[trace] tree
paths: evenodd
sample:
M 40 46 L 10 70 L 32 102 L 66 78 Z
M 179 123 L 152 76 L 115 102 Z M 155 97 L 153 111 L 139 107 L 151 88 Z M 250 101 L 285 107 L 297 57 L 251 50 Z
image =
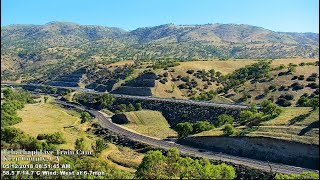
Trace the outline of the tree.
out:
M 114 99 L 110 94 L 106 93 L 105 93 L 101 95 L 96 98 L 96 103 L 101 109 L 109 107 L 113 104 Z
M 47 100 L 50 98 L 48 96 L 44 96 L 44 103 L 47 103 Z
M 62 144 L 66 142 L 64 137 L 62 133 L 58 132 L 52 134 L 48 134 L 46 135 L 46 139 L 48 143 L 57 144 Z
M 85 143 L 84 138 L 78 138 L 77 140 L 76 138 L 75 145 L 75 149 L 80 150 L 84 150 L 85 146 Z
M 143 159 L 136 172 L 136 176 L 139 178 L 146 179 L 166 179 L 168 178 L 163 170 L 164 168 L 165 170 L 166 162 L 166 157 L 163 155 L 161 151 L 149 151 L 145 156 Z
M 244 123 L 250 121 L 253 115 L 253 112 L 249 110 L 244 110 L 240 112 L 240 118 L 239 116 L 240 123 Z
M 139 110 L 143 110 L 142 109 L 141 103 L 136 103 L 136 110 L 141 111 Z
M 19 129 L 11 127 L 1 127 L 1 140 L 7 142 L 11 144 L 14 143 L 18 142 L 22 139 L 23 135 L 23 132 Z
M 309 103 L 310 105 L 313 109 L 314 110 L 318 109 L 319 107 L 319 97 L 314 97 L 310 99 Z
M 105 144 L 103 139 L 98 139 L 97 141 L 96 139 L 95 146 L 95 151 L 99 153 L 103 151 L 105 148 Z
M 230 124 L 226 124 L 223 130 L 224 135 L 228 136 L 233 135 L 236 131 L 234 127 Z
M 117 110 L 121 111 L 122 112 L 126 112 L 127 110 L 126 104 L 121 104 L 117 106 Z
M 185 123 L 178 123 L 176 127 L 176 132 L 177 130 L 178 136 L 179 138 L 183 138 L 186 137 L 193 132 L 193 128 L 191 123 L 187 122 L 183 122 Z
M 127 108 L 128 113 L 130 111 L 135 111 L 135 107 L 130 103 Z
M 222 114 L 218 116 L 216 121 L 215 123 L 216 127 L 219 127 L 227 123 L 232 124 L 234 120 L 235 119 L 231 116 L 226 114 Z
M 290 74 L 294 74 L 292 73 L 296 72 L 296 65 L 291 63 L 289 63 L 288 68 L 288 73 Z
M 277 117 L 282 111 L 277 105 L 268 100 L 264 100 L 261 104 L 261 110 L 264 114 L 274 118 L 275 117 Z
M 90 120 L 91 118 L 90 114 L 87 112 L 82 112 L 81 115 L 81 123 L 84 123 Z
M 198 121 L 192 125 L 193 129 L 193 133 L 198 133 L 203 131 L 207 131 L 213 128 L 213 126 L 210 122 L 206 121 Z

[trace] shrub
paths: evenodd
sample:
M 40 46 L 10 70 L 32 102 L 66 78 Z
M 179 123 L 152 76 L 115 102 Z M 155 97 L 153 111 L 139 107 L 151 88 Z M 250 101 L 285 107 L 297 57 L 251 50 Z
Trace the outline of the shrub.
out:
M 185 123 L 178 123 L 176 127 L 176 130 L 178 134 L 178 137 L 181 138 L 187 137 L 189 135 L 193 132 L 193 128 L 192 124 L 188 122 L 183 122 Z
M 290 106 L 293 104 L 291 102 L 284 98 L 280 98 L 277 100 L 277 104 L 281 106 L 286 107 Z
M 214 126 L 209 122 L 207 121 L 197 121 L 195 124 L 194 122 L 192 126 L 193 130 L 193 133 L 199 133 L 205 131 L 207 131 L 213 129 Z
M 291 80 L 295 80 L 298 79 L 298 76 L 293 76 Z
M 188 75 L 189 74 L 193 74 L 194 72 L 194 70 L 190 69 L 191 70 L 187 70 Z
M 304 85 L 297 82 L 293 83 L 291 86 L 293 91 L 294 90 L 299 90 L 304 88 Z
M 287 100 L 293 100 L 294 98 L 295 97 L 291 94 L 283 94 L 285 95 L 281 95 L 280 98 L 283 98 Z
M 229 136 L 235 134 L 236 130 L 231 124 L 226 124 L 223 130 L 224 135 Z
M 91 119 L 91 115 L 87 112 L 82 112 L 81 115 L 81 123 L 84 123 L 90 120 Z
M 165 84 L 166 82 L 163 78 L 162 80 L 161 78 L 160 83 Z
M 121 112 L 126 112 L 127 110 L 126 104 L 121 104 L 117 106 L 117 110 L 119 110 Z
M 49 134 L 46 135 L 46 139 L 48 143 L 57 144 L 62 144 L 66 142 L 64 136 L 63 138 L 63 134 L 59 132 L 55 132 L 57 133 Z
M 304 78 L 304 75 L 300 75 L 298 78 L 298 80 L 304 80 L 305 76 Z
M 276 86 L 274 85 L 270 85 L 268 89 L 271 90 L 275 90 L 276 88 Z
M 261 110 L 264 114 L 269 116 L 272 117 L 278 117 L 276 116 L 280 115 L 281 111 L 281 109 L 275 104 L 268 100 L 264 100 L 261 104 Z
M 316 77 L 310 76 L 305 80 L 307 81 L 311 81 L 315 82 L 316 81 Z
M 215 121 L 216 127 L 219 127 L 225 124 L 229 123 L 229 124 L 233 123 L 234 119 L 232 116 L 226 114 L 222 114 L 218 116 L 216 122 Z
M 42 140 L 46 139 L 46 134 L 38 134 L 37 137 L 38 140 Z
M 135 108 L 130 102 L 127 108 L 127 111 L 130 112 L 131 111 L 135 111 Z
M 303 107 L 307 107 L 308 106 L 309 98 L 307 98 L 307 97 L 302 95 L 299 99 L 296 104 L 297 104 L 297 106 Z
M 84 138 L 78 138 L 80 139 L 76 139 L 75 144 L 75 149 L 78 150 L 84 150 L 85 146 L 85 143 Z
M 136 103 L 136 110 L 141 111 L 139 110 L 143 110 L 142 109 L 141 103 Z
M 314 83 L 309 83 L 308 82 L 307 87 L 311 87 L 309 88 L 313 89 L 319 88 L 319 85 L 313 82 Z

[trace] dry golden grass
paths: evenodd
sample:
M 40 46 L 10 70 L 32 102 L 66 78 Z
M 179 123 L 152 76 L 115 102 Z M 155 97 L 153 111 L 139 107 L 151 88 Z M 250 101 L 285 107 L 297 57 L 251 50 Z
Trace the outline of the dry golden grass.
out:
M 58 146 L 58 148 L 65 149 L 74 149 L 76 139 L 81 137 L 85 139 L 86 144 L 85 148 L 88 150 L 91 150 L 91 144 L 95 141 L 95 136 L 86 134 L 84 130 L 89 126 L 87 123 L 81 124 L 80 123 L 79 113 L 74 111 L 68 110 L 62 108 L 57 105 L 50 103 L 38 103 L 34 104 L 28 104 L 21 110 L 17 112 L 18 116 L 22 118 L 22 122 L 13 126 L 18 128 L 25 132 L 25 133 L 35 137 L 39 134 L 61 132 L 64 136 L 67 142 Z
M 156 85 L 153 89 L 152 87 L 152 95 L 156 97 L 169 98 L 175 97 L 176 98 L 180 99 L 184 99 L 186 98 L 174 82 L 169 79 L 173 79 L 172 78 L 170 74 L 168 78 L 169 81 L 167 83 L 163 84 L 158 81 L 157 80 Z
M 156 111 L 146 110 L 141 110 L 143 111 L 138 111 L 126 112 L 125 114 L 129 122 L 128 124 L 122 125 L 125 127 L 129 129 L 131 129 L 139 133 L 158 138 L 165 138 L 169 136 L 176 136 L 177 134 L 174 130 L 170 128 L 170 126 L 167 121 L 160 112 Z
M 141 163 L 143 156 L 143 154 L 135 152 L 136 151 L 130 150 L 127 151 L 131 153 L 122 153 L 124 152 L 120 151 L 118 147 L 113 144 L 109 143 L 108 144 L 107 148 L 100 153 L 100 158 L 108 162 L 108 164 L 116 169 L 122 170 L 130 172 L 134 172 L 137 170 L 136 169 L 132 167 L 136 167 L 136 165 L 136 164 Z M 132 163 L 135 165 L 135 166 L 131 167 Z M 129 155 L 127 156 L 123 156 L 124 154 Z M 131 162 L 128 165 L 127 162 Z M 121 159 L 118 158 L 121 156 Z M 120 155 L 120 156 L 118 155 L 119 153 Z M 134 156 L 129 156 L 132 155 Z
M 312 62 L 319 61 L 319 59 L 303 58 L 288 58 L 286 59 L 277 59 L 273 60 L 272 65 L 274 66 L 278 66 L 282 64 L 284 65 L 288 65 L 289 63 L 298 64 L 299 64 L 303 62 L 307 63 L 308 62 Z
M 130 65 L 134 64 L 134 61 L 132 60 L 126 60 L 124 61 L 120 61 L 113 63 L 112 63 L 108 65 L 109 67 L 112 66 L 123 66 L 127 64 Z
M 289 107 L 285 108 L 282 108 L 283 112 L 277 117 L 276 118 L 269 121 L 263 122 L 262 125 L 287 125 L 290 123 L 289 121 L 296 117 L 303 115 L 305 115 L 309 113 L 312 109 L 313 108 L 307 107 Z
M 207 61 L 197 61 L 181 62 L 179 66 L 173 68 L 175 69 L 177 73 L 187 73 L 185 72 L 189 69 L 199 70 L 206 69 L 204 70 L 216 69 L 214 70 L 219 71 L 223 74 L 227 74 L 232 72 L 235 70 L 245 66 L 248 65 L 252 64 L 256 62 L 255 60 L 246 60 L 242 59 L 244 60 L 231 60 L 221 61 L 217 60 Z
M 122 148 L 118 148 L 117 151 L 115 151 L 111 152 L 108 156 L 108 159 L 115 163 L 125 167 L 132 168 L 136 169 L 140 164 L 141 163 L 144 156 L 140 153 L 138 153 L 129 148 L 125 147 L 120 147 Z

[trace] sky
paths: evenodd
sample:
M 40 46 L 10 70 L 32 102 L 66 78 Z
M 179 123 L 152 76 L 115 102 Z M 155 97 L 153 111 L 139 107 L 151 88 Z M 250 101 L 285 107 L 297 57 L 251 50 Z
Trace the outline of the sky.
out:
M 291 32 L 314 32 L 319 33 L 319 4 L 318 0 L 1 0 L 1 26 L 16 24 L 43 24 L 54 21 L 59 21 L 72 22 L 84 25 L 101 25 L 111 27 L 118 27 L 127 30 L 133 30 L 140 27 L 148 27 L 171 23 L 178 25 L 185 25 L 215 23 L 228 24 L 226 23 L 246 24 L 263 27 L 274 31 Z

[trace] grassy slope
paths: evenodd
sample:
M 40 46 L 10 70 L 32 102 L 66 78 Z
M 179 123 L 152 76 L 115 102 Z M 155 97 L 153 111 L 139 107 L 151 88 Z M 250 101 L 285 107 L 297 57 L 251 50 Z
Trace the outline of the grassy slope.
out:
M 284 86 L 288 87 L 292 84 L 296 82 L 297 82 L 304 85 L 305 86 L 309 83 L 312 83 L 307 81 L 306 82 L 307 77 L 313 73 L 318 73 L 319 71 L 319 67 L 317 66 L 298 66 L 295 73 L 292 75 L 277 76 L 277 75 L 280 71 L 274 71 L 270 73 L 274 76 L 274 80 L 270 81 L 271 82 L 255 83 L 251 84 L 250 82 L 246 82 L 244 85 L 237 89 L 243 91 L 242 93 L 235 93 L 236 95 L 231 97 L 232 100 L 236 100 L 240 98 L 241 98 L 243 93 L 244 92 L 248 92 L 253 97 L 246 102 L 251 102 L 257 103 L 261 102 L 263 99 L 267 99 L 272 96 L 274 96 L 276 100 L 281 94 L 283 94 L 288 93 L 294 95 L 294 100 L 292 100 L 292 104 L 295 105 L 300 96 L 305 93 L 311 94 L 316 90 L 309 88 L 311 87 L 304 87 L 303 89 L 296 91 L 292 90 L 292 88 L 289 89 L 289 91 L 281 91 L 277 90 L 272 92 L 270 91 L 264 98 L 260 99 L 256 99 L 254 98 L 262 94 L 265 94 L 264 91 L 266 88 L 267 90 L 270 85 L 274 85 L 277 89 L 283 85 Z M 296 76 L 304 75 L 306 79 L 302 80 L 291 80 L 293 76 L 297 75 Z M 317 78 L 316 83 L 319 84 L 319 80 Z M 286 71 L 286 69 L 282 71 L 282 72 Z
M 34 104 L 27 104 L 22 110 L 18 111 L 18 116 L 22 118 L 22 122 L 13 126 L 20 129 L 26 133 L 35 137 L 39 134 L 46 133 L 50 133 L 59 132 L 63 133 L 63 134 L 66 139 L 66 143 L 58 146 L 59 148 L 64 149 L 74 149 L 74 145 L 77 138 L 83 137 L 86 142 L 86 149 L 91 150 L 91 144 L 95 141 L 95 136 L 85 133 L 85 130 L 90 126 L 88 123 L 80 124 L 80 113 L 73 111 L 64 109 L 55 104 L 51 103 L 38 103 Z
M 258 136 L 269 137 L 280 139 L 295 141 L 310 144 L 319 144 L 319 131 L 318 127 L 313 127 L 310 124 L 319 122 L 319 110 L 311 112 L 311 108 L 301 108 L 292 107 L 288 108 L 283 108 L 283 113 L 278 117 L 272 120 L 261 123 L 257 130 L 256 130 L 246 135 L 256 137 Z M 216 128 L 212 130 L 199 133 L 193 136 L 222 136 L 223 134 L 222 128 Z M 241 126 L 236 128 L 240 133 L 245 127 Z
M 177 135 L 175 131 L 171 129 L 170 130 L 170 126 L 166 120 L 162 115 L 160 112 L 148 110 L 144 110 L 140 111 L 126 112 L 125 114 L 130 123 L 122 126 L 131 129 L 139 133 L 158 138 L 165 138 L 169 136 L 175 136 Z
M 108 147 L 100 153 L 100 154 L 99 158 L 103 159 L 109 163 L 112 166 L 117 169 L 126 171 L 130 172 L 134 172 L 136 171 L 136 167 L 140 164 L 144 155 L 140 153 L 138 153 L 128 148 L 119 148 L 115 145 L 110 143 L 108 143 Z
M 180 81 L 170 81 L 171 79 L 176 77 L 179 75 L 183 77 L 188 75 L 191 79 L 195 79 L 198 84 L 197 88 L 198 90 L 197 94 L 199 94 L 203 89 L 205 82 L 203 82 L 192 75 L 186 73 L 187 70 L 192 69 L 196 71 L 204 69 L 207 70 L 214 69 L 221 72 L 222 74 L 226 74 L 231 73 L 235 70 L 240 68 L 257 62 L 257 60 L 247 59 L 242 59 L 234 60 L 230 59 L 225 61 L 216 60 L 204 61 L 198 61 L 180 62 L 179 61 L 180 65 L 168 69 L 174 69 L 174 72 L 167 71 L 169 73 L 168 82 L 164 85 L 159 82 L 153 90 L 153 95 L 159 97 L 166 97 L 187 98 L 188 90 L 176 88 L 172 93 L 172 83 L 176 87 L 183 83 Z M 296 80 L 292 81 L 291 79 L 294 75 L 289 75 L 285 76 L 275 77 L 275 79 L 270 82 L 251 84 L 248 82 L 244 85 L 238 89 L 244 91 L 240 93 L 237 93 L 229 98 L 217 98 L 213 100 L 216 102 L 232 102 L 237 100 L 242 97 L 243 93 L 248 91 L 253 97 L 247 102 L 253 102 L 257 103 L 261 101 L 258 99 L 253 99 L 257 96 L 263 93 L 265 89 L 272 85 L 276 85 L 278 89 L 281 85 L 290 86 L 292 83 L 297 82 L 307 85 L 309 82 L 302 80 Z M 288 58 L 288 59 L 274 59 L 271 65 L 274 67 L 278 66 L 282 64 L 287 65 L 290 63 L 298 64 L 302 62 L 313 62 L 319 60 L 317 59 Z M 298 66 L 295 75 L 305 75 L 305 80 L 311 73 L 319 72 L 319 67 L 315 66 L 304 66 L 302 67 Z M 295 91 L 288 91 L 298 97 L 292 102 L 296 103 L 297 98 L 306 92 L 310 94 L 314 91 L 313 89 L 306 87 L 303 90 Z M 211 85 L 204 91 L 214 90 L 222 86 L 215 82 Z M 273 96 L 277 98 L 280 94 L 285 92 L 274 91 L 276 92 L 270 92 L 267 97 Z M 157 73 L 162 74 L 166 71 L 164 70 L 158 70 Z M 276 75 L 281 71 L 275 71 L 271 74 Z M 235 93 L 231 91 L 230 93 Z

